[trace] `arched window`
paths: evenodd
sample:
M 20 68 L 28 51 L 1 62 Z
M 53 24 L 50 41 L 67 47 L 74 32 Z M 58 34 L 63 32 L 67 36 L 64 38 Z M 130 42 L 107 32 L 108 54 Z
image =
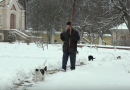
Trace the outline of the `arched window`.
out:
M 10 17 L 10 29 L 16 29 L 16 15 L 15 14 L 11 14 Z

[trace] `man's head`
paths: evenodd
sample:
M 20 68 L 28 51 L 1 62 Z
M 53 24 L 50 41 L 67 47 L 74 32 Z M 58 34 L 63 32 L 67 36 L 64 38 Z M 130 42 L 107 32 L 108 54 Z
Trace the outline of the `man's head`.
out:
M 67 22 L 67 30 L 70 30 L 71 26 L 71 22 Z

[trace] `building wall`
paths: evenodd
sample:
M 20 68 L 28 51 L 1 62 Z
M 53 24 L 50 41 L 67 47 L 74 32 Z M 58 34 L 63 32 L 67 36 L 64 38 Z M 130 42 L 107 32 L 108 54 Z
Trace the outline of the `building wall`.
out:
M 6 4 L 6 7 L 0 7 L 0 14 L 2 18 L 1 22 L 2 24 L 0 26 L 1 31 L 3 28 L 3 30 L 6 29 L 10 29 L 10 18 L 11 14 L 14 14 L 16 16 L 15 21 L 15 26 L 17 26 L 13 29 L 18 29 L 25 30 L 25 10 L 21 10 L 18 5 L 17 2 L 17 0 L 12 0 L 12 1 L 8 7 Z M 13 5 L 15 6 L 16 10 L 11 10 L 11 9 Z
M 94 44 L 99 44 L 99 38 L 98 36 L 94 42 Z
M 112 38 L 109 36 L 104 36 L 103 39 L 106 43 L 106 45 L 112 45 Z
M 127 29 L 119 29 L 117 30 L 115 29 L 110 30 L 112 31 L 112 45 L 123 45 L 123 43 L 126 43 L 126 46 L 128 42 L 129 44 L 130 39 L 129 30 Z M 120 39 L 123 39 L 120 37 L 125 36 L 126 38 L 126 42 L 124 42 Z
M 0 31 L 0 42 L 4 41 L 4 32 L 2 31 Z
M 0 30 L 0 35 L 1 39 L 0 37 L 0 42 L 7 42 L 8 40 L 8 32 L 10 31 L 4 30 Z
M 56 34 L 55 36 L 55 40 L 58 42 L 62 42 L 61 38 L 60 40 L 60 35 Z
M 4 18 L 4 15 L 3 14 L 4 10 L 1 6 L 0 8 L 0 12 L 1 20 L 0 25 L 0 29 L 3 28 L 4 19 L 3 21 Z

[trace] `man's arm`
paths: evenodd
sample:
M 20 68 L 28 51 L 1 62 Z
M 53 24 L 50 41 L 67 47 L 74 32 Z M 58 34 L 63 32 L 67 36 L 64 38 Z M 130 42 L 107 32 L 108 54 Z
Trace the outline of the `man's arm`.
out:
M 60 38 L 62 41 L 66 41 L 65 40 L 63 33 L 60 34 Z

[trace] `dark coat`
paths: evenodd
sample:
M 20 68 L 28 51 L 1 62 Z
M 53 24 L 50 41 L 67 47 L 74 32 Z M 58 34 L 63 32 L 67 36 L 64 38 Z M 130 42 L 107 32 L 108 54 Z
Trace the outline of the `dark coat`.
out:
M 61 40 L 64 41 L 63 48 L 63 52 L 77 52 L 77 43 L 79 39 L 80 41 L 80 37 L 78 31 L 77 31 L 73 29 L 72 28 L 72 32 L 70 37 L 70 31 L 69 30 L 65 31 L 62 33 L 60 35 Z M 70 48 L 69 45 L 69 37 L 71 39 Z

